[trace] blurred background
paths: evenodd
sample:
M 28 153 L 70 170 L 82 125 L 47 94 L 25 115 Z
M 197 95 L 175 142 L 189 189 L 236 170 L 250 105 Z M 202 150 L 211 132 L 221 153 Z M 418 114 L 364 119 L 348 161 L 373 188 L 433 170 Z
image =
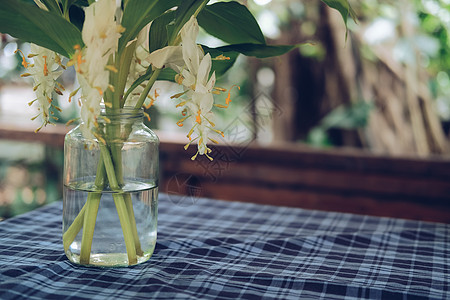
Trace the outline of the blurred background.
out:
M 217 110 L 217 126 L 226 132 L 226 144 L 244 147 L 250 145 L 286 147 L 299 144 L 318 149 L 350 148 L 391 157 L 413 157 L 426 158 L 447 157 L 450 120 L 450 42 L 448 33 L 450 26 L 450 0 L 376 0 L 350 1 L 358 16 L 357 24 L 350 20 L 347 34 L 340 15 L 327 7 L 319 0 L 242 0 L 257 17 L 269 44 L 291 44 L 304 43 L 299 48 L 278 58 L 258 60 L 241 56 L 229 73 L 218 81 L 217 85 L 227 89 L 234 85 L 241 87 L 232 89 L 232 104 L 227 110 Z M 0 219 L 13 216 L 62 198 L 62 184 L 63 148 L 40 141 L 38 133 L 35 141 L 20 141 L 20 136 L 0 139 Z M 17 124 L 32 130 L 40 126 L 40 120 L 30 121 L 38 112 L 27 103 L 34 99 L 31 83 L 19 75 L 23 72 L 20 55 L 13 53 L 19 48 L 28 53 L 29 45 L 2 33 L 0 47 L 0 130 L 13 128 Z M 180 114 L 169 97 L 179 90 L 169 82 L 158 86 L 161 95 L 148 113 L 153 117 L 148 126 L 164 134 L 182 133 L 176 123 Z M 59 121 L 62 125 L 78 115 L 76 101 L 68 102 L 66 93 L 57 100 L 63 112 L 58 114 Z M 74 71 L 64 72 L 61 82 L 69 92 L 74 83 Z M 203 35 L 200 42 L 211 47 L 221 46 L 222 42 Z M 226 94 L 216 100 L 224 102 Z

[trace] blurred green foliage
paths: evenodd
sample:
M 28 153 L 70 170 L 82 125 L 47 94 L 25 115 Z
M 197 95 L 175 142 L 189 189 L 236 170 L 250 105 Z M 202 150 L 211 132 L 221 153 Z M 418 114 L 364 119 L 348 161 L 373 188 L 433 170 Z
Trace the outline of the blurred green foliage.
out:
M 7 141 L 0 141 L 0 168 L 0 219 L 8 218 L 34 209 L 41 206 L 62 199 L 62 183 L 61 183 L 63 163 L 63 150 L 55 149 L 39 144 Z

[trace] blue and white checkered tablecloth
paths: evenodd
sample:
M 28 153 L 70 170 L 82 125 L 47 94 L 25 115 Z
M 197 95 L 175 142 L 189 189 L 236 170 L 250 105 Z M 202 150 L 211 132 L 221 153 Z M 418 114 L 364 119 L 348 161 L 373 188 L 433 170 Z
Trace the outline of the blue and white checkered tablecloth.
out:
M 450 225 L 344 214 L 203 199 L 199 199 L 189 205 L 186 199 L 160 194 L 157 247 L 152 258 L 144 264 L 127 268 L 108 269 L 79 267 L 70 263 L 64 255 L 61 239 L 61 203 L 57 203 L 0 223 L 0 299 L 316 299 L 450 299 Z

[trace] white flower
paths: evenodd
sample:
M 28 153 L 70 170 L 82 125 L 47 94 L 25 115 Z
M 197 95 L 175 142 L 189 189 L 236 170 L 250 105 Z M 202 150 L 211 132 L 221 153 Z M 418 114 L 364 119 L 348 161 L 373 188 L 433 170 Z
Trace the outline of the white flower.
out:
M 92 130 L 97 124 L 97 118 L 100 113 L 100 105 L 102 100 L 102 96 L 96 88 L 91 87 L 83 76 L 78 75 L 77 77 L 82 91 L 82 94 L 80 99 L 81 105 L 80 117 L 83 122 L 80 127 L 84 137 L 88 139 L 93 139 L 94 137 Z
M 149 25 L 142 29 L 138 36 L 136 40 L 136 48 L 130 66 L 129 73 L 127 79 L 127 88 L 129 88 L 138 78 L 146 73 L 147 69 L 150 65 L 147 61 L 149 54 L 147 36 L 148 38 Z M 140 85 L 133 90 L 133 92 L 127 99 L 126 106 L 135 106 L 138 100 L 141 93 L 144 91 L 144 87 Z
M 179 73 L 176 81 L 184 86 L 184 100 L 178 106 L 185 106 L 185 113 L 193 122 L 192 128 L 188 135 L 190 142 L 187 146 L 192 142 L 196 140 L 198 144 L 198 150 L 193 159 L 199 154 L 204 155 L 211 159 L 207 154 L 212 151 L 206 146 L 210 139 L 209 134 L 211 130 L 222 133 L 212 128 L 214 128 L 212 108 L 214 104 L 213 91 L 215 80 L 215 74 L 210 75 L 212 63 L 210 54 L 205 55 L 200 47 L 196 43 L 199 27 L 196 19 L 193 16 L 183 27 L 181 31 L 181 46 L 166 47 L 164 52 L 160 53 L 158 59 L 170 65 L 173 69 Z M 181 125 L 185 118 L 177 124 Z M 193 133 L 197 136 L 192 138 Z
M 180 33 L 181 37 L 181 46 L 169 46 L 151 53 L 148 60 L 156 68 L 170 67 L 177 72 L 176 82 L 183 86 L 184 92 L 172 97 L 181 99 L 181 101 L 176 107 L 184 107 L 183 114 L 183 118 L 176 123 L 180 126 L 183 126 L 183 122 L 188 118 L 192 120 L 193 124 L 188 136 L 190 142 L 184 147 L 187 148 L 192 142 L 197 141 L 198 145 L 198 151 L 191 159 L 195 159 L 198 154 L 205 155 L 212 160 L 208 154 L 212 151 L 206 146 L 209 141 L 217 142 L 209 137 L 210 132 L 213 131 L 222 135 L 223 133 L 213 128 L 215 126 L 213 120 L 214 116 L 211 110 L 214 105 L 214 101 L 213 92 L 221 91 L 222 89 L 215 90 L 215 72 L 210 76 L 212 64 L 212 60 L 210 54 L 205 55 L 196 42 L 199 31 L 198 23 L 195 17 L 192 17 L 183 27 Z
M 177 71 L 180 67 L 184 65 L 184 62 L 182 54 L 182 50 L 181 46 L 166 46 L 166 47 L 156 50 L 151 53 L 147 59 L 147 61 L 155 67 L 161 69 L 166 66 L 167 66 Z
M 182 28 L 180 33 L 182 42 L 180 46 L 167 46 L 151 53 L 147 60 L 154 66 L 160 69 L 167 66 L 173 69 L 177 72 L 180 73 L 183 68 L 187 68 L 195 73 L 198 68 L 199 62 L 204 55 L 202 51 L 197 44 L 196 41 L 199 30 L 198 22 L 195 17 L 192 17 Z
M 85 61 L 81 66 L 81 72 L 91 86 L 101 90 L 103 92 L 108 88 L 109 80 L 109 72 L 106 68 L 110 55 L 116 51 L 118 46 L 118 40 L 121 34 L 115 19 L 116 5 L 116 0 L 99 0 L 85 9 L 85 20 L 82 32 L 82 36 L 85 47 L 83 50 L 83 58 Z
M 32 44 L 30 47 L 31 52 L 30 56 L 33 57 L 33 64 L 28 64 L 24 56 L 23 61 L 23 65 L 27 67 L 28 73 L 21 76 L 32 75 L 34 82 L 34 90 L 37 97 L 34 101 L 30 102 L 30 106 L 35 101 L 37 101 L 39 105 L 39 115 L 43 118 L 43 123 L 41 127 L 37 129 L 37 131 L 50 122 L 51 113 L 49 110 L 52 105 L 57 109 L 60 109 L 52 104 L 53 92 L 56 91 L 60 93 L 62 92 L 56 86 L 57 84 L 56 79 L 62 74 L 62 70 L 59 70 L 61 59 L 56 53 L 45 48 Z
M 77 65 L 77 76 L 82 92 L 81 101 L 81 118 L 83 122 L 81 128 L 84 135 L 88 138 L 93 138 L 92 130 L 97 123 L 97 119 L 100 112 L 100 104 L 104 93 L 109 86 L 109 80 L 110 72 L 108 68 L 108 64 L 111 56 L 118 49 L 118 41 L 123 30 L 116 19 L 116 0 L 100 0 L 87 7 L 85 11 L 85 19 L 82 32 L 82 38 L 85 45 L 84 49 L 78 49 L 72 61 Z

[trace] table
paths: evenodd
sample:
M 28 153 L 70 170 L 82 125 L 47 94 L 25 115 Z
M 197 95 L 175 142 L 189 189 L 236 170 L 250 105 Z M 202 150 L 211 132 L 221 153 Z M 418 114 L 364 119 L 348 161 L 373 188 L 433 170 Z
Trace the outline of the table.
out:
M 127 268 L 108 269 L 79 267 L 70 263 L 63 253 L 61 238 L 61 202 L 55 203 L 0 223 L 0 299 L 298 299 L 450 299 L 450 225 L 338 213 L 280 207 L 160 194 L 157 246 L 153 256 L 144 264 Z

